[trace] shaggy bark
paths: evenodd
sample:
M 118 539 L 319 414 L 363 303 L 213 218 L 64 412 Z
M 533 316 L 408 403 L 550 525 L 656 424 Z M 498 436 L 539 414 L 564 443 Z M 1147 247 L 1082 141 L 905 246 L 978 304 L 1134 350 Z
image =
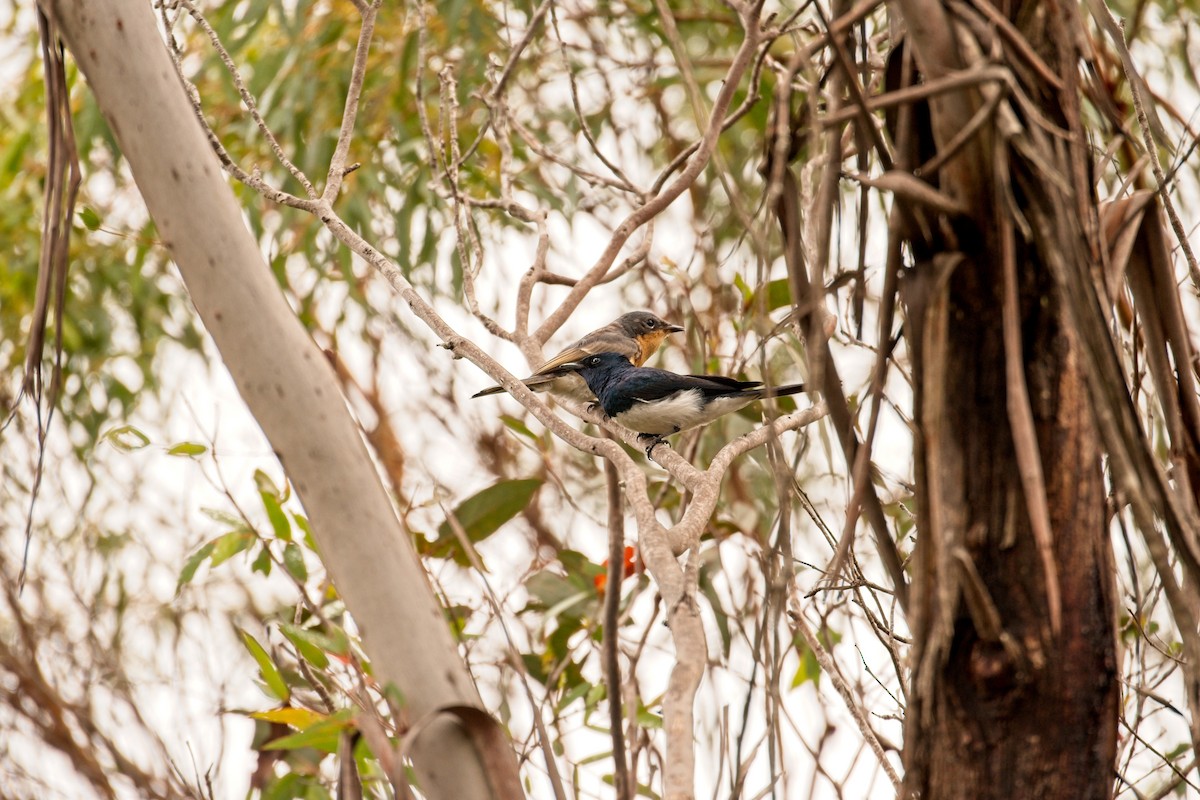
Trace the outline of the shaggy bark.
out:
M 1112 792 L 1118 705 L 1111 555 L 1107 530 L 1100 440 L 1064 295 L 1047 259 L 1048 230 L 1070 251 L 1055 256 L 1087 261 L 1099 253 L 1093 227 L 1097 206 L 1077 143 L 1063 144 L 1029 131 L 1035 123 L 984 87 L 942 96 L 917 115 L 928 120 L 932 141 L 916 141 L 906 157 L 910 165 L 950 146 L 980 110 L 991 106 L 993 116 L 930 181 L 963 209 L 962 215 L 940 215 L 924 237 L 916 224 L 906 234 L 917 261 L 903 289 L 916 386 L 918 522 L 910 622 L 914 635 L 912 688 L 905 729 L 905 796 L 929 800 L 1028 797 L 1107 798 Z M 1013 70 L 1049 119 L 1066 130 L 1080 130 L 1072 10 L 1060 2 L 1001 7 L 1013 29 L 1044 32 L 1027 46 L 1057 73 L 1061 86 L 1047 85 L 1034 70 Z M 963 5 L 904 0 L 897 5 L 908 28 L 904 47 L 919 73 L 932 80 L 981 63 L 978 53 L 993 52 L 988 30 Z

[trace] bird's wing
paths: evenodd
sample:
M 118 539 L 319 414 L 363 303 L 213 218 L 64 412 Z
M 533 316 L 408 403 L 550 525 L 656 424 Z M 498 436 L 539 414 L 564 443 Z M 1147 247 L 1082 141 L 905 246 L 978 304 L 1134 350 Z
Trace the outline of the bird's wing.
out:
M 761 386 L 761 382 L 749 381 L 741 381 L 720 375 L 683 375 L 653 368 L 640 368 L 629 372 L 621 383 L 622 390 L 640 401 L 651 402 L 681 391 L 698 390 L 706 397 L 730 395 L 753 390 Z
M 566 364 L 580 360 L 590 354 L 590 353 L 576 345 L 568 348 L 544 363 L 534 372 L 534 375 L 542 375 L 553 372 Z
M 648 368 L 641 368 L 629 372 L 624 380 L 620 382 L 620 392 L 632 400 L 641 403 L 652 403 L 672 396 L 681 392 L 699 389 L 704 396 L 713 393 L 728 393 L 732 387 L 723 382 L 710 380 L 705 376 L 682 375 L 663 370 Z
M 731 391 L 739 391 L 753 389 L 763 386 L 761 381 L 742 381 L 729 377 L 718 375 L 693 375 L 685 376 L 703 382 L 708 385 L 713 389 L 720 387 L 723 392 Z M 706 394 L 711 393 L 706 390 Z
M 588 356 L 603 352 L 616 352 L 631 359 L 639 353 L 637 342 L 622 335 L 612 334 L 605 337 L 586 337 L 544 363 L 533 374 L 540 375 L 554 372 L 566 364 L 579 361 Z

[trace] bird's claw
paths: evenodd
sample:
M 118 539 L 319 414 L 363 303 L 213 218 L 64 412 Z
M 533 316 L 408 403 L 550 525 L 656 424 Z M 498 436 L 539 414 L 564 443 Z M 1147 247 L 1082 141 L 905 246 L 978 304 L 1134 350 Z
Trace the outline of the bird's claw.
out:
M 661 444 L 669 444 L 663 436 L 638 435 L 638 439 L 642 441 L 650 440 L 645 449 L 645 453 L 648 460 L 661 466 L 660 462 L 654 459 L 652 453 L 655 447 Z

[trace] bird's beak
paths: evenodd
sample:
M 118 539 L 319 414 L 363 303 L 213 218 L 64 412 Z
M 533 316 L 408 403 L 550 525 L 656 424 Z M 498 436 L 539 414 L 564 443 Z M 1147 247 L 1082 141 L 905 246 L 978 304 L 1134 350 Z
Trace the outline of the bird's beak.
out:
M 555 371 L 556 373 L 565 372 L 573 372 L 578 371 L 584 368 L 584 366 L 581 362 L 573 361 L 561 364 Z
M 668 333 L 682 332 L 686 329 L 682 326 L 669 324 L 663 329 Z

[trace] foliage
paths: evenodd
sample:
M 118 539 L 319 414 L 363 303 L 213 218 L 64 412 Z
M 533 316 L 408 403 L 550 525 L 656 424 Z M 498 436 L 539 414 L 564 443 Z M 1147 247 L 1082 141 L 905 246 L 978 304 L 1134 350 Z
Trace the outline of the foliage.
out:
M 130 687 L 138 669 L 169 670 L 193 624 L 222 645 L 221 681 L 259 690 L 218 705 L 241 726 L 227 741 L 241 755 L 180 770 L 184 749 L 165 729 L 143 721 L 154 748 L 130 780 L 147 796 L 204 795 L 210 768 L 238 795 L 248 784 L 264 798 L 330 797 L 352 761 L 367 797 L 388 797 L 409 720 L 402 695 L 374 680 L 351 614 L 328 579 L 302 510 L 266 452 L 230 482 L 222 472 L 246 450 L 204 430 L 165 383 L 179 374 L 164 353 L 208 375 L 216 368 L 100 113 L 77 76 L 72 96 L 86 182 L 72 253 L 71 289 L 64 318 L 63 472 L 55 493 L 70 497 L 81 473 L 89 500 L 64 505 L 77 523 L 37 516 L 29 624 L 38 635 L 14 647 L 27 604 L 11 593 L 0 670 L 32 686 L 35 668 L 71 653 L 79 618 L 95 620 L 74 658 L 48 670 L 54 706 L 77 711 L 90 697 L 65 667 L 75 664 L 134 713 L 146 699 Z M 512 5 L 461 1 L 381 10 L 367 59 L 346 184 L 335 205 L 341 220 L 375 247 L 462 332 L 520 372 L 513 344 L 533 367 L 547 342 L 532 335 L 598 257 L 624 219 L 684 169 L 745 35 L 734 8 L 720 2 Z M 595 458 L 564 446 L 512 400 L 467 401 L 489 378 L 441 350 L 405 313 L 388 283 L 309 215 L 234 183 L 248 223 L 296 313 L 331 357 L 488 703 L 513 736 L 534 796 L 548 791 L 555 768 L 582 794 L 604 795 L 617 778 L 604 664 L 606 638 L 619 641 L 626 760 L 640 795 L 661 793 L 671 635 L 664 605 L 640 560 L 616 568 L 629 579 L 611 588 L 605 548 L 604 480 Z M 899 745 L 906 698 L 907 630 L 875 552 L 859 537 L 842 583 L 821 581 L 842 539 L 853 481 L 830 424 L 785 435 L 733 463 L 691 569 L 711 664 L 697 703 L 700 786 L 737 797 L 763 793 L 888 796 L 892 789 L 868 740 Z M 780 6 L 776 35 L 739 82 L 709 167 L 622 250 L 618 264 L 551 340 L 564 343 L 626 309 L 645 306 L 688 327 L 659 359 L 672 369 L 784 380 L 820 369 L 800 332 L 763 164 L 779 108 L 808 121 L 835 112 L 827 81 L 837 57 L 823 32 L 849 4 Z M 300 176 L 324 176 L 338 139 L 360 18 L 353 3 L 243 1 L 190 10 L 187 2 L 161 12 L 206 119 L 235 165 L 273 187 L 303 198 Z M 893 196 L 848 179 L 873 173 L 863 132 L 847 129 L 830 197 L 816 198 L 830 145 L 818 118 L 795 142 L 810 242 L 828 236 L 824 278 L 833 351 L 860 436 L 874 409 L 882 415 L 869 475 L 902 558 L 912 551 L 910 346 L 879 335 L 882 247 Z M 1157 686 L 1172 682 L 1181 638 L 1160 601 L 1161 587 L 1123 513 L 1113 515 L 1120 548 L 1126 722 L 1118 790 L 1128 795 L 1197 784 L 1184 730 L 1164 717 Z M 39 65 L 30 62 L 2 104 L 0 241 L 11 265 L 0 281 L 0 369 L 6 377 L 5 407 L 15 399 L 37 266 L 42 163 Z M 1196 93 L 1182 50 L 1196 24 L 1192 4 L 1131 6 L 1133 47 L 1171 31 L 1170 48 L 1146 79 Z M 98 797 L 123 769 L 113 721 L 80 715 L 74 727 L 102 732 L 62 748 Z M 881 4 L 852 29 L 851 51 L 869 94 L 882 95 L 888 19 Z M 121 492 L 128 472 L 150 473 L 169 456 L 181 484 L 208 484 L 207 508 Z M 674 441 L 687 460 L 708 465 L 728 441 L 760 424 L 755 410 Z M 30 471 L 5 458 L 5 551 L 5 576 L 13 576 Z M 1194 121 L 1161 105 L 1178 184 L 1196 190 Z M 648 465 L 649 495 L 659 516 L 679 521 L 696 497 L 676 479 Z M 1097 181 L 1115 195 L 1136 165 L 1138 142 L 1122 139 L 1098 165 Z M 1098 34 L 1096 68 L 1112 87 L 1120 122 L 1134 125 L 1117 56 Z M 159 663 L 129 654 L 128 615 L 147 617 Z M 145 560 L 171 576 L 139 604 L 129 563 Z M 264 124 L 255 124 L 200 17 L 231 59 Z M 878 399 L 869 387 L 874 354 L 892 346 L 892 371 Z M 12 727 L 51 746 L 54 732 L 14 713 Z M 618 631 L 606 630 L 605 604 L 615 590 Z M 519 287 L 531 271 L 538 277 L 523 310 Z M 4 447 L 26 454 L 29 442 L 7 432 Z M 846 701 L 871 716 L 863 731 L 845 708 Z M 1130 328 L 1128 373 L 1142 374 Z M 29 33 L 13 21 L 7 37 L 29 44 Z M 47 780 L 26 764 L 30 794 Z M 1097 151 L 1115 132 L 1097 122 Z M 1143 414 L 1160 433 L 1165 426 L 1148 403 Z M 164 555 L 149 536 L 175 541 Z M 264 128 L 295 169 L 280 162 Z M 74 601 L 54 607 L 63 586 Z M 104 755 L 89 773 L 88 750 Z M 62 570 L 44 566 L 62 550 Z

